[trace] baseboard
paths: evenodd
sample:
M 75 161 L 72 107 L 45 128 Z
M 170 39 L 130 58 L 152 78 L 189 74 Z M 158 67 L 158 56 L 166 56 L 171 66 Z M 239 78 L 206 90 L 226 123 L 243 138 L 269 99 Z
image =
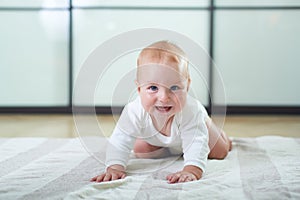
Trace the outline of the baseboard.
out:
M 93 107 L 88 107 L 83 106 L 74 108 L 70 107 L 0 107 L 0 114 L 72 114 L 74 110 L 78 113 L 87 114 L 91 113 L 104 114 L 120 114 L 123 108 L 122 106 L 114 107 L 105 106 Z M 300 106 L 242 106 L 230 105 L 226 107 L 226 114 L 228 115 L 243 114 L 247 115 L 256 114 L 266 114 L 291 115 L 300 115 Z

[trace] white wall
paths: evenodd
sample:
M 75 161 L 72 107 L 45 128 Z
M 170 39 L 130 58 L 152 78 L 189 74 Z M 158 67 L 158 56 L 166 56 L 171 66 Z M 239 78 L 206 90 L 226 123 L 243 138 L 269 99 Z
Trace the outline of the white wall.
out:
M 209 15 L 208 11 L 171 10 L 167 11 L 159 10 L 106 10 L 99 12 L 99 10 L 76 10 L 73 12 L 74 18 L 74 67 L 75 71 L 74 76 L 74 82 L 83 63 L 90 53 L 100 44 L 114 36 L 124 32 L 141 28 L 158 28 L 172 30 L 187 36 L 203 47 L 205 49 L 209 49 L 209 23 Z M 110 68 L 103 77 L 99 77 L 98 91 L 95 91 L 95 99 L 96 105 L 111 105 L 111 100 L 116 86 L 122 78 L 124 76 L 136 67 L 136 61 L 138 53 L 138 51 L 126 55 L 113 63 Z M 204 104 L 208 104 L 208 91 L 202 79 L 199 79 L 191 66 L 192 79 L 193 79 L 191 88 L 198 93 L 197 96 L 201 96 L 201 100 Z M 128 101 L 129 95 L 124 94 L 116 103 L 121 106 Z M 203 76 L 208 77 L 208 65 L 204 67 Z M 83 100 L 80 105 L 87 105 Z M 133 78 L 132 83 L 135 82 Z M 200 85 L 201 90 L 198 89 Z
M 68 11 L 14 11 L 0 10 L 0 57 L 0 106 L 68 106 L 68 15 Z
M 299 23 L 300 15 L 300 10 L 221 10 L 216 11 L 215 30 L 215 34 L 214 59 L 221 72 L 226 90 L 227 102 L 230 105 L 300 105 L 300 94 L 299 90 L 300 83 L 299 79 L 300 71 L 300 27 Z
M 69 19 L 68 0 L 30 0 L 25 3 L 21 0 L 0 1 L 0 92 L 0 107 L 11 106 L 69 106 L 69 79 L 75 81 L 83 62 L 97 46 L 111 37 L 126 31 L 141 28 L 160 28 L 169 29 L 188 36 L 208 51 L 210 42 L 210 23 L 209 0 L 195 1 L 169 1 L 157 0 L 149 2 L 144 0 L 136 1 L 132 0 L 125 4 L 120 0 L 101 1 L 97 0 L 73 0 L 73 67 L 73 76 L 69 77 Z M 300 28 L 299 24 L 300 8 L 291 9 L 295 6 L 300 6 L 300 1 L 294 0 L 262 0 L 258 1 L 248 0 L 215 0 L 213 44 L 214 61 L 222 77 L 226 91 L 227 105 L 257 105 L 300 106 L 299 84 L 300 64 Z M 116 60 L 99 82 L 98 89 L 95 93 L 95 105 L 100 106 L 109 106 L 116 86 L 122 77 L 130 72 L 135 66 L 137 51 Z M 191 68 L 192 78 L 192 89 L 204 104 L 208 105 L 209 92 L 206 84 Z M 124 105 L 128 100 L 129 94 L 124 94 L 115 105 Z M 209 66 L 206 66 L 203 75 L 208 78 Z M 214 87 L 215 98 L 220 94 L 219 88 Z M 79 105 L 86 105 L 84 99 Z M 289 9 L 279 8 L 278 6 L 289 7 Z

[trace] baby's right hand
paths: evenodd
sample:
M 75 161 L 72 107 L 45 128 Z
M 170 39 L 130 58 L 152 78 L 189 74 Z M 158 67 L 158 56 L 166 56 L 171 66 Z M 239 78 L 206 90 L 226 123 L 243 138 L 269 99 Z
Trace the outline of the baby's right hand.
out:
M 125 172 L 125 168 L 123 166 L 119 165 L 113 165 L 109 167 L 108 167 L 105 173 L 102 174 L 94 177 L 90 180 L 92 181 L 99 182 L 103 182 L 116 180 L 125 178 L 126 174 Z

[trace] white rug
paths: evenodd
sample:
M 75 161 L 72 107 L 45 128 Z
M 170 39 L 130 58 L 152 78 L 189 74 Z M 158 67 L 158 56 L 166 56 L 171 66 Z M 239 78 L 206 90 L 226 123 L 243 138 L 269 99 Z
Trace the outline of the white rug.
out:
M 102 171 L 104 167 L 97 159 L 104 159 L 106 138 L 85 138 L 85 143 L 88 147 L 92 146 L 96 149 L 88 148 L 92 151 L 97 152 L 93 156 L 86 151 L 79 139 L 19 138 L 0 138 L 0 199 L 119 199 L 206 199 L 300 199 L 300 139 L 274 136 L 266 136 L 254 138 L 233 138 L 233 149 L 225 160 L 209 160 L 206 172 L 201 180 L 193 182 L 177 184 L 168 184 L 165 178 L 169 173 L 176 172 L 182 168 L 182 158 L 154 159 L 131 159 L 128 169 L 130 173 L 125 179 L 103 183 L 92 183 L 88 180 Z

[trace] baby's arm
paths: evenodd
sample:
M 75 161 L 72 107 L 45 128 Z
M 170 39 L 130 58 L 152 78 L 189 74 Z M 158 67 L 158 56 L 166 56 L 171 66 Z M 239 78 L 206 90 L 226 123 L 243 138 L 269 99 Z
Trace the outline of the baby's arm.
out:
M 107 168 L 105 173 L 99 175 L 92 178 L 91 181 L 99 182 L 103 182 L 116 180 L 125 178 L 126 174 L 125 172 L 125 168 L 121 165 L 112 165 Z
M 171 183 L 177 183 L 193 181 L 198 180 L 202 177 L 202 173 L 203 173 L 201 169 L 195 166 L 191 165 L 188 165 L 184 167 L 183 170 L 169 175 L 167 177 L 168 182 Z
M 197 103 L 197 105 L 192 104 L 183 111 L 182 122 L 180 128 L 180 135 L 182 143 L 183 154 L 184 162 L 184 167 L 181 171 L 168 175 L 167 179 L 169 183 L 178 183 L 198 180 L 201 178 L 206 166 L 208 153 L 209 153 L 208 140 L 208 131 L 204 120 L 207 115 L 205 109 L 202 105 Z

